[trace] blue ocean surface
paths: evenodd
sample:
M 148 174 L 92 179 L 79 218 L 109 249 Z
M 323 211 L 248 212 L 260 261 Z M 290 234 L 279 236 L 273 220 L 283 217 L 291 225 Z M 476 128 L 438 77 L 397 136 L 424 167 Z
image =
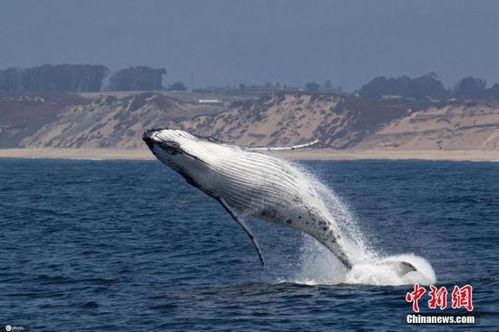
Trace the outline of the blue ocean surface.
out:
M 405 301 L 405 294 L 413 289 L 413 285 L 389 286 L 324 283 L 324 275 L 314 277 L 328 261 L 307 264 L 310 240 L 290 229 L 260 221 L 249 221 L 264 251 L 267 264 L 262 268 L 247 236 L 216 201 L 189 185 L 179 176 L 157 161 L 89 161 L 0 159 L 0 324 L 18 324 L 27 326 L 33 331 L 134 331 L 191 330 L 300 331 L 436 329 L 453 330 L 459 326 L 410 326 L 404 320 L 412 312 L 411 304 Z M 368 243 L 385 255 L 412 253 L 428 260 L 435 270 L 438 286 L 446 286 L 450 293 L 454 285 L 472 284 L 475 325 L 460 326 L 465 330 L 480 328 L 487 331 L 498 331 L 499 325 L 499 163 L 487 162 L 387 161 L 326 161 L 301 163 L 338 195 L 347 207 Z M 423 312 L 441 312 L 428 309 L 426 293 L 419 303 Z M 304 274 L 311 282 L 299 282 Z M 441 313 L 456 312 L 447 309 Z

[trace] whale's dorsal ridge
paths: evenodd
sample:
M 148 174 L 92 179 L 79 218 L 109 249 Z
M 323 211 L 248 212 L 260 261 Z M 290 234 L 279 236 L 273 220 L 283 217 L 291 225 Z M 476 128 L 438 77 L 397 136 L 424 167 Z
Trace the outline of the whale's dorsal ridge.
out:
M 248 235 L 252 242 L 257 252 L 260 261 L 262 266 L 264 266 L 264 260 L 262 252 L 256 238 L 246 223 L 230 206 L 224 198 L 218 198 L 218 199 L 221 204 L 231 216 L 243 229 Z

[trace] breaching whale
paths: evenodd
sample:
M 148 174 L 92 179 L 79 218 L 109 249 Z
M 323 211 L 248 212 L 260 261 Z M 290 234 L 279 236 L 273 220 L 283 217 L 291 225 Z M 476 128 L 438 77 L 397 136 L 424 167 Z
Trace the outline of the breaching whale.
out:
M 143 139 L 155 156 L 162 162 L 183 176 L 187 182 L 217 200 L 249 236 L 257 252 L 262 265 L 264 264 L 263 255 L 257 240 L 244 220 L 244 216 L 252 216 L 263 220 L 278 223 L 293 228 L 310 235 L 332 252 L 349 271 L 355 262 L 355 257 L 350 257 L 346 248 L 346 242 L 333 218 L 325 212 L 324 203 L 315 189 L 299 169 L 286 161 L 255 150 L 262 150 L 241 147 L 223 143 L 209 137 L 198 137 L 184 131 L 168 129 L 152 129 L 144 132 Z M 409 262 L 389 262 L 400 275 L 416 270 Z

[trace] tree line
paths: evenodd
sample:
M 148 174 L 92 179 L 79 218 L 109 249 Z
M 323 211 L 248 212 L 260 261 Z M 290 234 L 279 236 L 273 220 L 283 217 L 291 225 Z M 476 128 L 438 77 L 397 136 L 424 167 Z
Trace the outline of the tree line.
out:
M 64 64 L 60 65 L 45 65 L 29 68 L 22 68 L 12 67 L 0 71 L 0 95 L 14 95 L 38 93 L 63 92 L 133 91 L 167 90 L 178 91 L 184 91 L 188 88 L 181 82 L 174 82 L 167 87 L 163 87 L 163 79 L 167 72 L 162 68 L 153 68 L 146 66 L 138 66 L 125 68 L 111 73 L 108 67 L 101 65 L 75 65 Z M 499 83 L 488 87 L 484 79 L 470 76 L 463 78 L 452 88 L 446 88 L 435 73 L 430 73 L 419 77 L 413 78 L 406 76 L 391 78 L 380 76 L 363 85 L 356 93 L 364 98 L 379 99 L 399 98 L 419 100 L 430 99 L 442 100 L 454 98 L 463 99 L 484 99 L 499 100 Z M 326 81 L 323 86 L 315 82 L 310 82 L 305 85 L 305 91 L 312 93 L 342 93 L 340 89 L 333 88 L 330 81 Z
M 166 74 L 166 70 L 162 68 L 153 68 L 145 66 L 139 66 L 126 68 L 113 72 L 109 77 L 110 71 L 108 67 L 101 65 L 75 65 L 64 64 L 60 65 L 45 65 L 29 68 L 22 68 L 12 67 L 4 70 L 0 70 L 0 95 L 14 95 L 38 93 L 67 92 L 96 92 L 104 90 L 113 91 L 156 90 L 162 90 L 166 88 L 163 85 L 163 78 Z M 185 90 L 188 88 L 181 82 L 175 82 L 169 85 L 168 90 Z
M 499 84 L 496 83 L 488 88 L 485 80 L 477 77 L 469 76 L 462 79 L 452 88 L 445 88 L 434 72 L 420 77 L 412 78 L 406 76 L 402 76 L 394 78 L 387 78 L 383 76 L 376 77 L 368 83 L 362 86 L 357 93 L 362 97 L 375 99 L 402 98 L 419 100 L 426 99 L 431 99 L 444 100 L 453 98 L 462 99 L 484 99 L 499 100 Z

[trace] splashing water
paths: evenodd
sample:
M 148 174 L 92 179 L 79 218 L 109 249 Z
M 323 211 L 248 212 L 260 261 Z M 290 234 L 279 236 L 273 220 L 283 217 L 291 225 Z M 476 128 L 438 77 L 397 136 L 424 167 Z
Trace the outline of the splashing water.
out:
M 400 255 L 389 256 L 374 262 L 367 262 L 354 265 L 352 269 L 345 277 L 345 283 L 354 284 L 389 285 L 400 285 L 417 283 L 425 285 L 434 284 L 436 281 L 435 273 L 429 262 L 423 258 L 412 254 L 402 254 Z M 391 266 L 383 264 L 391 261 L 403 261 L 411 264 L 417 269 L 401 276 L 397 274 Z
M 322 183 L 309 172 L 299 165 L 295 165 L 305 176 L 307 181 L 311 184 L 319 195 L 319 203 L 316 198 L 310 197 L 310 203 L 321 208 L 324 215 L 337 225 L 345 242 L 345 250 L 354 261 L 352 269 L 348 272 L 331 252 L 308 235 L 303 234 L 304 239 L 301 251 L 301 260 L 299 268 L 294 272 L 293 281 L 302 284 L 340 284 L 391 285 L 400 285 L 418 283 L 426 285 L 436 283 L 435 273 L 429 262 L 423 258 L 410 254 L 405 254 L 383 257 L 373 248 L 369 246 L 354 217 L 344 202 L 338 197 L 334 191 Z M 416 270 L 401 275 L 391 262 L 399 262 L 401 261 L 412 264 Z

